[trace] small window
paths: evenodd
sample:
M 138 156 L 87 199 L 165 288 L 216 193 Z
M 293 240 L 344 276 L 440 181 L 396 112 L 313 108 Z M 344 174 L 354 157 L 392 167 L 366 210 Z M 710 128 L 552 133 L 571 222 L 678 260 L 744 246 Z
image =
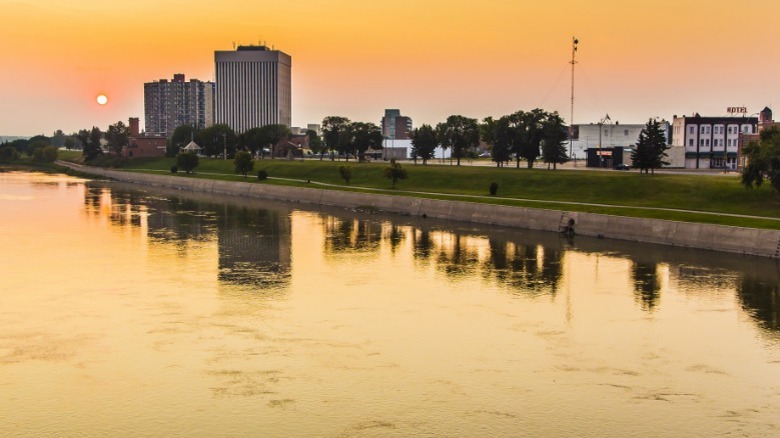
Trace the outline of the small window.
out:
M 694 146 L 694 141 L 693 139 L 689 139 L 689 146 L 692 146 L 690 147 Z

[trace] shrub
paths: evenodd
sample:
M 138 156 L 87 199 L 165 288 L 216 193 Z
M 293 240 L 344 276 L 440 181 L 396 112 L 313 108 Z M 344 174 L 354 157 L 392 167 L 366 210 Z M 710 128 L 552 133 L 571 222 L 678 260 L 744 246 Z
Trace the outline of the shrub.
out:
M 176 165 L 180 168 L 184 170 L 187 174 L 191 173 L 199 164 L 199 158 L 197 154 L 193 152 L 182 152 L 177 155 L 177 160 Z
M 261 170 L 258 171 L 257 176 L 258 180 L 264 180 L 268 178 L 268 174 L 267 171 L 261 169 Z
M 56 147 L 50 145 L 43 148 L 42 155 L 42 161 L 51 163 L 57 160 L 58 156 L 58 151 Z
M 489 192 L 491 196 L 495 196 L 497 192 L 498 188 L 498 184 L 496 182 L 492 182 L 489 187 Z
M 172 173 L 177 173 L 178 171 L 178 167 L 176 165 L 172 165 L 174 166 L 171 166 L 170 171 Z
M 345 180 L 346 184 L 349 186 L 352 175 L 352 170 L 351 166 L 347 165 L 340 165 L 338 168 L 339 173 L 341 177 Z
M 397 180 L 407 178 L 407 173 L 406 169 L 403 169 L 401 165 L 395 161 L 394 157 L 390 162 L 390 165 L 384 169 L 383 173 L 386 178 L 391 179 L 392 183 L 392 188 L 395 189 Z

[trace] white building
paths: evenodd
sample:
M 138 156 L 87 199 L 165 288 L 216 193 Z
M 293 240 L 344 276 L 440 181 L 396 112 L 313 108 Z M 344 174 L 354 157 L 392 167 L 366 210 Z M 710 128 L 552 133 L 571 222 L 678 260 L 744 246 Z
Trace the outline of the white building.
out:
M 630 148 L 634 148 L 638 140 L 641 131 L 645 128 L 646 124 L 621 124 L 618 122 L 613 123 L 597 123 L 573 125 L 572 133 L 573 132 L 571 145 L 572 147 L 570 158 L 574 159 L 581 160 L 586 158 L 586 150 L 590 148 L 600 148 L 608 149 L 616 147 Z M 667 140 L 667 145 L 669 142 L 669 123 L 665 121 L 661 121 L 661 125 L 666 134 Z
M 282 124 L 291 127 L 291 57 L 281 51 L 269 49 L 265 46 L 240 46 L 234 51 L 215 51 L 216 76 L 215 111 L 215 121 L 219 124 L 226 124 L 239 134 L 252 128 L 273 124 Z
M 685 149 L 685 168 L 694 169 L 723 169 L 736 170 L 738 161 L 739 143 L 740 134 L 752 134 L 756 132 L 758 118 L 742 116 L 738 117 L 702 117 L 697 113 L 692 116 L 674 117 L 672 128 L 673 147 L 680 147 Z

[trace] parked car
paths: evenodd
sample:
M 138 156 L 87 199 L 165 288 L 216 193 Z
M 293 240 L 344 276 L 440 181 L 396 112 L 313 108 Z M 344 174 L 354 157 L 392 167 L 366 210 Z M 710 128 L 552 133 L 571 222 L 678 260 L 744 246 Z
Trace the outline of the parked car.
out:
M 616 170 L 630 170 L 630 166 L 626 164 L 622 163 L 620 163 L 613 168 Z

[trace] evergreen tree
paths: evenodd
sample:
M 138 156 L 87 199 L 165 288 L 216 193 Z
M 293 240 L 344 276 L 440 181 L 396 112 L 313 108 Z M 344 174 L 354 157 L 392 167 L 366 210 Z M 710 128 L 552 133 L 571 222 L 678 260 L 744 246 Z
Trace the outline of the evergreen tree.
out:
M 664 160 L 667 156 L 666 151 L 669 147 L 659 121 L 655 119 L 650 119 L 640 134 L 635 150 L 631 153 L 632 167 L 637 168 L 646 173 L 650 172 L 654 173 L 654 169 L 659 168 L 670 163 Z

